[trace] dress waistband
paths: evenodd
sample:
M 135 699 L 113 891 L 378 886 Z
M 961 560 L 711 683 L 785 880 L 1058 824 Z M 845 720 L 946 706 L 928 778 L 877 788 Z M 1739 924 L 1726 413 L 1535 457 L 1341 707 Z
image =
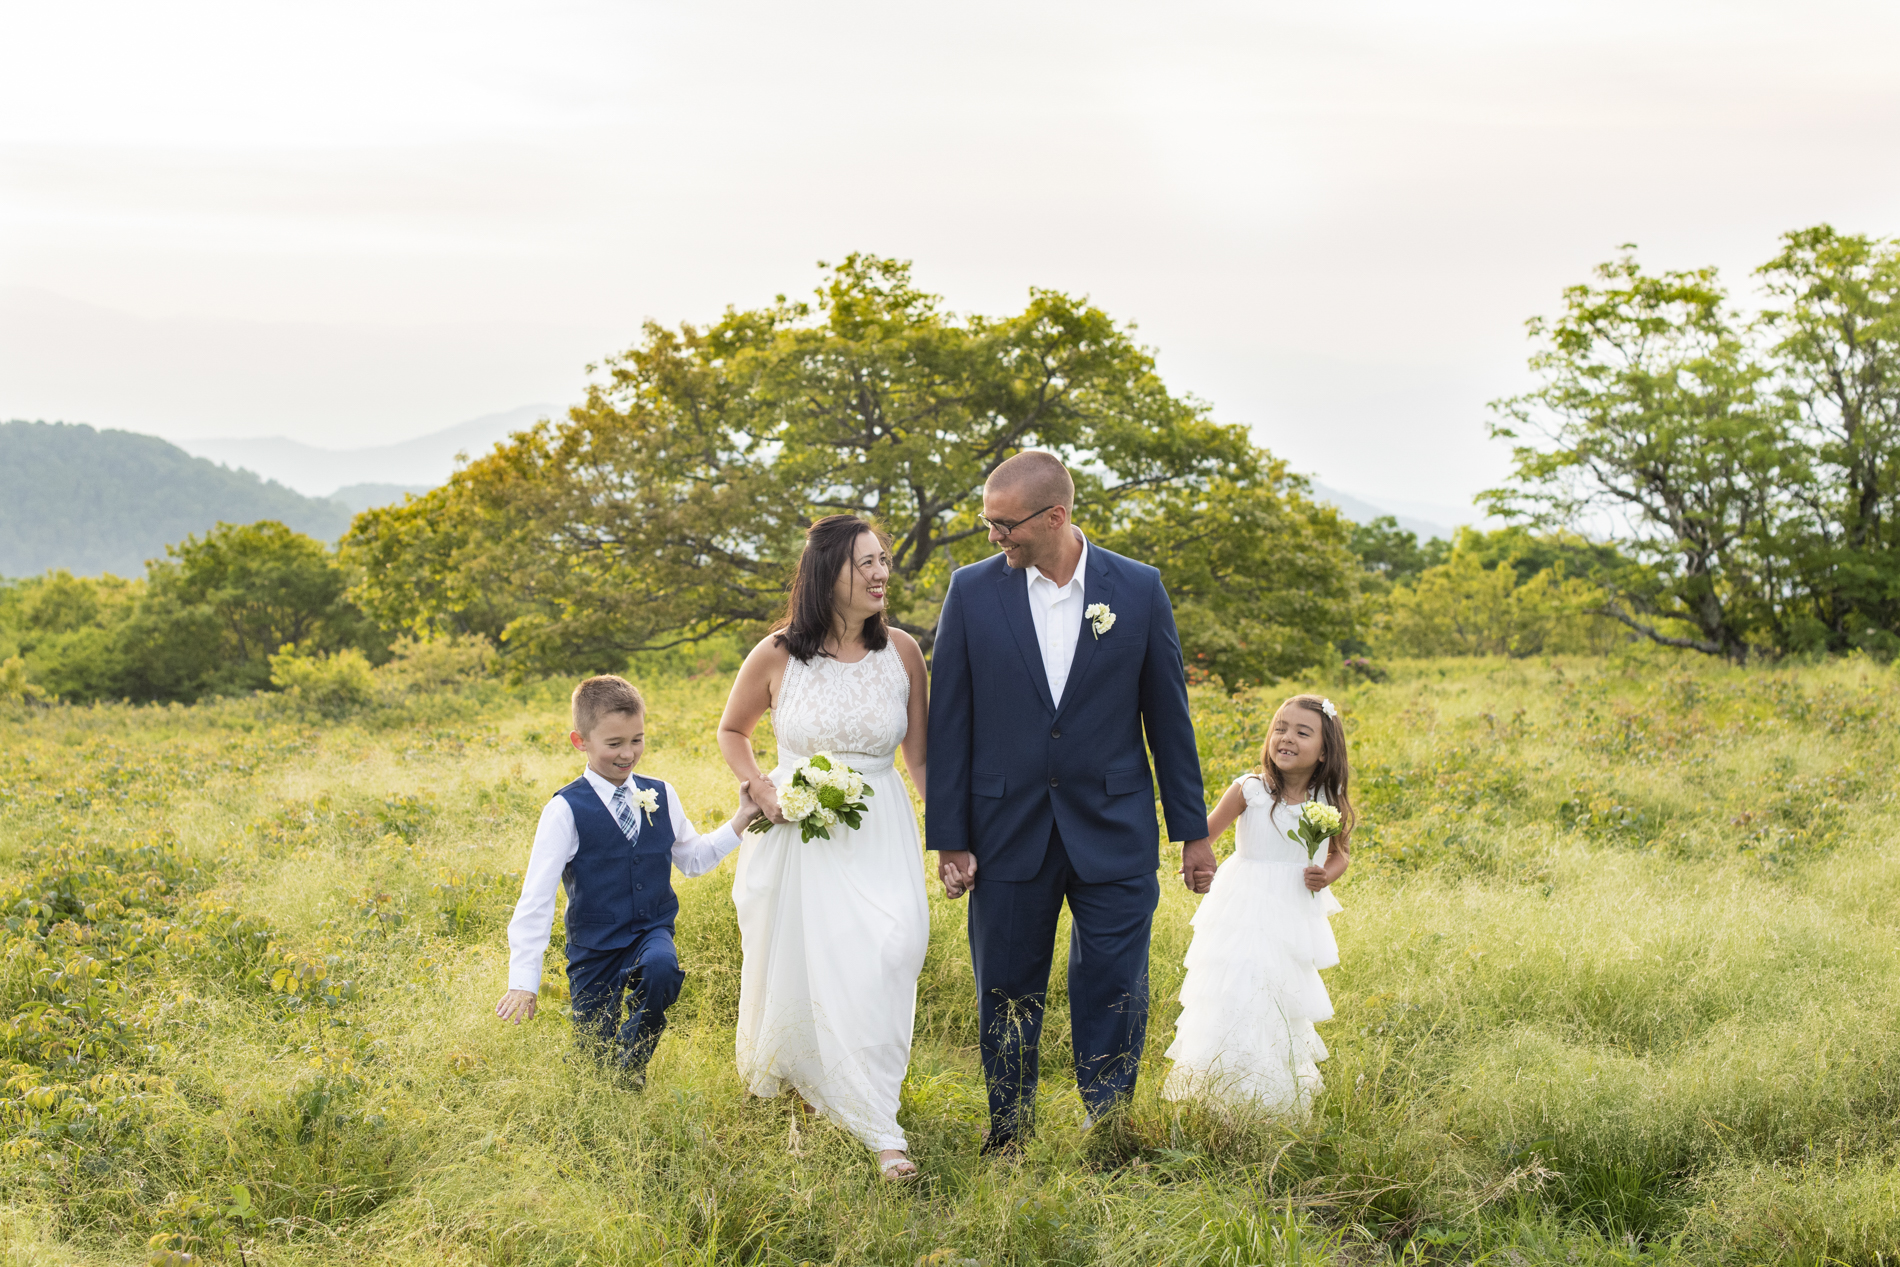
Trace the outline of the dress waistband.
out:
M 895 763 L 894 755 L 875 757 L 861 754 L 843 753 L 832 753 L 831 756 L 865 776 L 869 776 L 893 770 Z M 805 758 L 797 754 L 781 753 L 779 765 L 768 775 L 775 783 L 782 782 L 782 777 L 788 778 L 791 765 Z

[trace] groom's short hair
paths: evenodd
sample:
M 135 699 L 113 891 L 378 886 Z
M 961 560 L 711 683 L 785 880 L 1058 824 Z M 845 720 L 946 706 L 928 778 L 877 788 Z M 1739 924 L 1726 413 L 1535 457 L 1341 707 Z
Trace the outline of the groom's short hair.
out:
M 600 675 L 581 681 L 571 696 L 573 729 L 588 737 L 602 717 L 614 714 L 644 715 L 644 701 L 635 687 L 625 679 L 616 675 Z
M 1037 450 L 1024 450 L 1001 463 L 990 473 L 985 487 L 993 491 L 1019 493 L 1030 503 L 1037 505 L 1060 505 L 1073 514 L 1075 491 L 1073 478 L 1059 458 L 1049 452 Z

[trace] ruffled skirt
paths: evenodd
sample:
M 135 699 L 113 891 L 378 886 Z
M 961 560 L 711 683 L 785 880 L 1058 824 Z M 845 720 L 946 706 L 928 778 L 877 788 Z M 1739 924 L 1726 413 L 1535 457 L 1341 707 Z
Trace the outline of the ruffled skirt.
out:
M 1193 920 L 1194 935 L 1185 961 L 1188 970 L 1179 997 L 1183 1007 L 1167 1057 L 1174 1062 L 1161 1093 L 1169 1100 L 1197 1099 L 1249 1107 L 1272 1113 L 1303 1116 L 1322 1084 L 1317 1064 L 1329 1054 L 1314 1025 L 1332 1018 L 1334 1011 L 1318 970 L 1338 964 L 1338 947 L 1327 920 L 1342 909 L 1329 888 L 1314 895 L 1303 886 L 1303 865 L 1250 859 L 1237 855 L 1222 865 Z

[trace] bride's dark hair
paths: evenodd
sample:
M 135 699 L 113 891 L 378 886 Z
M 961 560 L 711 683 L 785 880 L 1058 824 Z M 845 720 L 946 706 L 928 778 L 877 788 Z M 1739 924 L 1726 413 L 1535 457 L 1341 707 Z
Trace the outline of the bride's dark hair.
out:
M 791 585 L 786 615 L 774 628 L 775 644 L 787 647 L 791 655 L 803 662 L 825 653 L 822 645 L 833 629 L 835 614 L 833 590 L 840 571 L 852 563 L 859 535 L 870 531 L 884 549 L 889 550 L 890 540 L 873 524 L 853 514 L 836 514 L 818 520 L 807 529 L 807 538 Z M 865 619 L 860 640 L 868 652 L 880 651 L 888 644 L 888 632 L 881 611 Z M 853 586 L 857 574 L 852 568 Z

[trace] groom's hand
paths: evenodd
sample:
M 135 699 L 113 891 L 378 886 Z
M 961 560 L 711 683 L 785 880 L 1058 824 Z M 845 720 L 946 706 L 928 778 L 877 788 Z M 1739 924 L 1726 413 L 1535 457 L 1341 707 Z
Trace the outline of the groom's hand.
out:
M 956 900 L 973 888 L 978 863 L 972 851 L 939 851 L 939 874 L 947 899 Z
M 1182 847 L 1182 864 L 1180 872 L 1187 888 L 1198 894 L 1207 894 L 1218 866 L 1213 850 L 1211 838 L 1203 838 L 1195 841 L 1185 842 Z

